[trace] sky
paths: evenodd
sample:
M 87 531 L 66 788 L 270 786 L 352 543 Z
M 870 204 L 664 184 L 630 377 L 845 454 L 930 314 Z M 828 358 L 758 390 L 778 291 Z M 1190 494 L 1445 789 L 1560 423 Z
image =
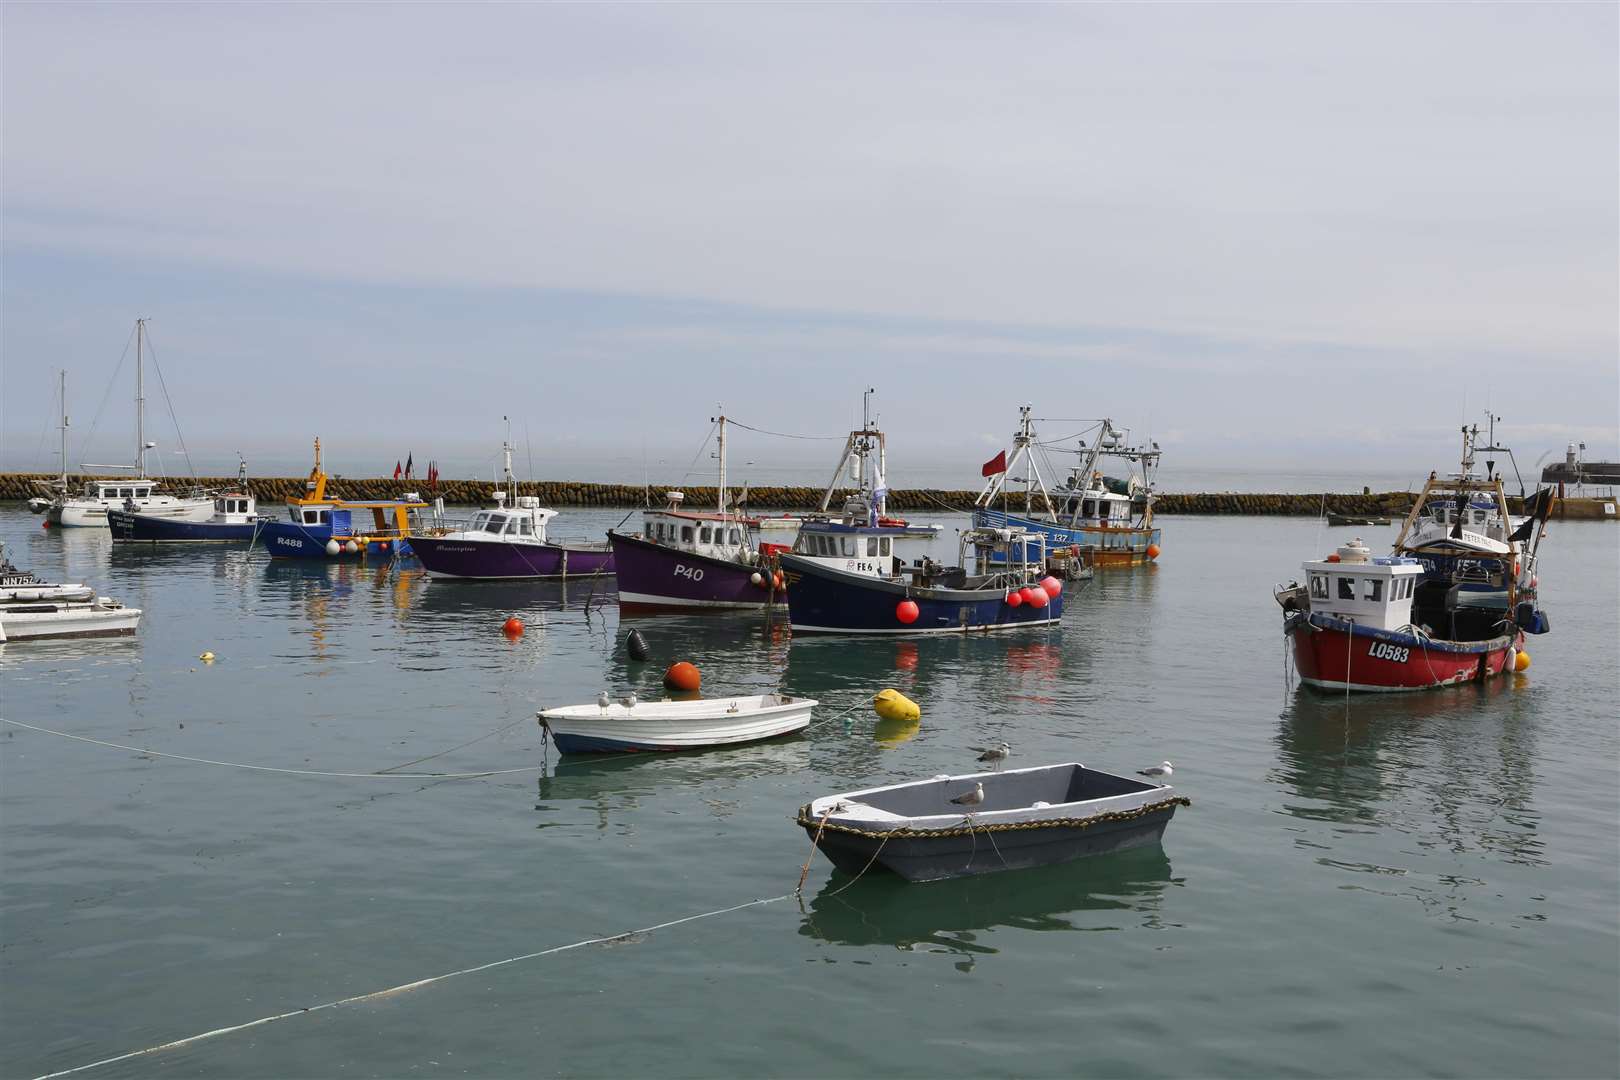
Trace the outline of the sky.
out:
M 70 461 L 128 461 L 134 441 L 132 323 L 144 316 L 180 432 L 203 473 L 231 467 L 239 450 L 259 475 L 301 473 L 320 434 L 333 472 L 379 475 L 408 453 L 453 475 L 489 475 L 509 415 L 523 472 L 544 478 L 667 482 L 714 467 L 699 448 L 717 412 L 780 433 L 840 436 L 856 425 L 867 386 L 891 443 L 891 481 L 971 487 L 1029 402 L 1049 435 L 1103 415 L 1164 447 L 1166 475 L 1212 470 L 1413 477 L 1455 461 L 1458 425 L 1501 414 L 1498 434 L 1529 463 L 1581 439 L 1592 457 L 1620 458 L 1620 11 L 1613 4 L 791 5 L 125 5 L 8 3 L 0 8 L 4 93 L 0 201 L 0 468 L 55 468 L 55 373 L 69 373 Z M 831 471 L 838 443 L 733 432 L 733 471 L 813 483 Z M 181 440 L 149 369 L 149 432 L 170 472 Z

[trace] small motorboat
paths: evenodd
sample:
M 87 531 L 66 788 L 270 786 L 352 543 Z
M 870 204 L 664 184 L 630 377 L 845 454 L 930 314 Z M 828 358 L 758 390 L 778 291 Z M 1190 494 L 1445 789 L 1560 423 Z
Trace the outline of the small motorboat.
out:
M 244 489 L 240 491 L 222 493 L 215 496 L 213 516 L 203 520 L 188 520 L 127 510 L 108 510 L 107 521 L 115 543 L 145 542 L 155 543 L 184 542 L 252 542 L 258 527 L 256 499 Z
M 1191 804 L 1169 786 L 1094 770 L 1077 762 L 997 772 L 947 776 L 822 797 L 801 807 L 796 819 L 835 866 L 854 875 L 878 864 L 911 881 L 931 881 L 1051 864 L 1157 843 L 1178 806 Z
M 30 572 L 13 566 L 5 556 L 0 543 L 0 641 L 43 638 L 110 635 L 135 632 L 141 615 L 141 609 L 126 607 L 116 600 L 97 595 L 92 586 L 46 582 Z
M 539 711 L 538 718 L 562 754 L 686 750 L 748 743 L 800 731 L 809 724 L 816 700 L 779 694 L 682 701 L 672 700 L 637 702 L 633 697 L 612 703 L 604 698 L 593 704 L 561 707 Z

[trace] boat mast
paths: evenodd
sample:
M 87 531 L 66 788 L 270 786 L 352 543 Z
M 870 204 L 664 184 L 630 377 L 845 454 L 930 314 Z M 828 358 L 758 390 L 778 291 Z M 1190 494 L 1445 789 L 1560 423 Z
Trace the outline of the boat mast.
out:
M 510 506 L 515 508 L 517 504 L 517 491 L 512 468 L 512 461 L 511 430 L 509 417 L 503 416 L 506 426 L 506 435 L 503 441 L 503 480 L 507 490 Z
M 65 492 L 68 482 L 66 462 L 67 440 L 67 431 L 69 424 L 66 401 L 65 378 L 65 368 L 59 374 L 59 394 L 61 410 L 60 433 L 60 454 L 61 474 L 60 481 Z
M 718 508 L 721 515 L 726 514 L 726 446 L 725 441 L 726 417 L 722 414 L 714 421 L 718 424 L 717 447 L 718 469 Z
M 137 379 L 136 392 L 137 454 L 136 458 L 138 479 L 146 479 L 145 475 L 144 402 L 143 342 L 145 319 L 137 319 Z

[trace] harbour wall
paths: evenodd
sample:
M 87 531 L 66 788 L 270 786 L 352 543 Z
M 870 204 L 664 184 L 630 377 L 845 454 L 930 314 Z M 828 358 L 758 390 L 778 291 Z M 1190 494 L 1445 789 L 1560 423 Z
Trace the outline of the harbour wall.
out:
M 1360 494 L 1325 494 L 1167 493 L 1157 496 L 1157 514 L 1317 516 L 1326 513 L 1360 516 L 1405 516 L 1416 498 L 1412 492 L 1368 493 Z M 648 496 L 659 506 L 668 487 L 545 481 L 521 484 L 521 494 L 538 496 L 542 506 L 620 508 L 640 507 Z M 328 482 L 328 494 L 347 499 L 388 499 L 413 490 L 429 500 L 438 495 L 451 505 L 481 505 L 490 502 L 491 482 L 441 479 L 435 490 L 420 481 L 406 483 L 388 478 L 364 479 L 341 478 Z M 978 491 L 919 489 L 899 489 L 889 492 L 888 507 L 892 512 L 965 512 L 973 506 Z M 820 488 L 767 486 L 748 489 L 748 506 L 751 511 L 808 510 L 818 506 L 823 492 Z M 305 477 L 249 479 L 252 494 L 268 505 L 305 493 Z M 54 479 L 50 474 L 0 473 L 0 501 L 22 501 L 41 493 L 41 483 Z M 1614 519 L 1614 512 L 1604 513 L 1602 502 L 1614 506 L 1614 499 L 1571 499 L 1554 508 L 1554 516 Z M 686 508 L 705 509 L 715 505 L 714 487 L 684 487 Z M 235 489 L 235 477 L 198 479 L 199 486 L 221 490 Z M 176 480 L 168 485 L 175 492 L 191 485 Z M 70 478 L 76 489 L 89 477 Z M 1518 499 L 1509 499 L 1511 509 L 1518 510 Z

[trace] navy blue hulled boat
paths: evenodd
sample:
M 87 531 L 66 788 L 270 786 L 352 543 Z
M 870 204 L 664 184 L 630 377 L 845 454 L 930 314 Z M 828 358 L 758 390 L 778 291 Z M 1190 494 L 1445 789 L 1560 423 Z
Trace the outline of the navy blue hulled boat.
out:
M 254 496 L 234 491 L 214 497 L 214 512 L 209 518 L 201 520 L 187 520 L 127 510 L 108 510 L 107 518 L 114 542 L 252 542 L 259 523 Z
M 964 558 L 970 546 L 974 551 L 977 574 L 960 567 L 944 567 L 925 557 L 906 567 L 899 558 L 849 558 L 822 554 L 820 536 L 853 537 L 865 552 L 868 539 L 876 540 L 881 554 L 886 530 L 844 526 L 837 529 L 807 521 L 792 552 L 778 556 L 786 578 L 791 626 L 795 633 L 907 634 L 982 631 L 1054 625 L 1061 621 L 1065 585 L 1051 570 L 1082 581 L 1091 573 L 1060 556 L 1049 567 L 1042 536 L 1008 529 L 976 529 L 963 532 L 961 545 Z M 1027 562 L 1025 553 L 1032 550 L 1042 553 L 1039 559 Z

